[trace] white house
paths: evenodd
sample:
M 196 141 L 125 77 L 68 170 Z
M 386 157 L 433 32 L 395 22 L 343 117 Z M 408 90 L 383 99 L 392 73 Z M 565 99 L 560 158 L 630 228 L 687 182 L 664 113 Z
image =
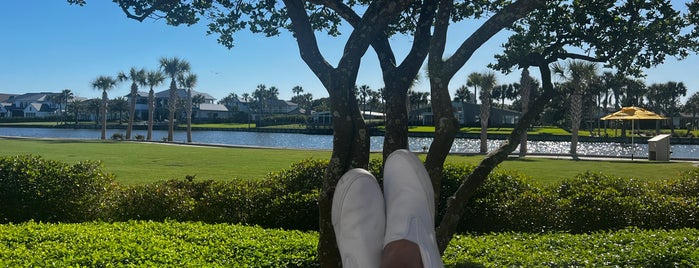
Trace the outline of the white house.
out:
M 43 103 L 30 103 L 30 104 L 26 106 L 23 110 L 24 117 L 45 117 L 56 114 L 57 110 L 56 108 L 52 108 L 49 104 Z
M 0 118 L 7 118 L 11 117 L 11 112 L 5 107 L 9 107 L 11 106 L 10 103 L 0 103 Z

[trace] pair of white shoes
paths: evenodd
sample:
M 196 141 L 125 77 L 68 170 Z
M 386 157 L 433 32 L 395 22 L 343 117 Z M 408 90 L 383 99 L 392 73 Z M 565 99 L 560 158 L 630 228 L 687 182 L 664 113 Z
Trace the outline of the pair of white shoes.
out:
M 338 182 L 333 198 L 332 211 L 332 221 L 339 249 L 342 259 L 343 267 L 380 267 L 383 249 L 390 242 L 405 239 L 418 245 L 424 267 L 443 267 L 436 241 L 434 229 L 434 218 L 435 212 L 433 187 L 422 162 L 413 154 L 406 150 L 397 150 L 388 157 L 384 166 L 384 190 L 383 194 L 374 176 L 364 169 L 353 169 L 344 174 Z

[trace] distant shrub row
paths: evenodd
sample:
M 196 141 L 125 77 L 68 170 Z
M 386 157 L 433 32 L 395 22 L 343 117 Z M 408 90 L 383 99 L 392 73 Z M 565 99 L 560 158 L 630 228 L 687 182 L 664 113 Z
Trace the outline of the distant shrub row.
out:
M 86 162 L 70 165 L 33 156 L 0 157 L 0 222 L 22 222 L 30 219 L 47 222 L 79 222 L 95 220 L 115 221 L 142 220 L 162 221 L 167 219 L 216 223 L 240 223 L 265 227 L 305 230 L 318 230 L 317 200 L 327 161 L 307 160 L 296 163 L 290 168 L 257 180 L 216 181 L 212 180 L 199 181 L 192 178 L 165 181 L 133 186 L 115 184 L 111 175 L 104 173 L 97 162 Z M 635 227 L 652 229 L 699 228 L 699 169 L 694 169 L 673 180 L 654 182 L 644 182 L 634 179 L 612 177 L 600 174 L 586 173 L 554 185 L 543 187 L 518 174 L 496 170 L 470 201 L 459 228 L 460 232 L 490 232 L 513 231 L 536 232 L 551 231 L 584 232 Z M 443 207 L 447 199 L 473 167 L 446 165 L 440 206 Z M 369 169 L 377 175 L 381 165 L 380 161 L 372 161 Z

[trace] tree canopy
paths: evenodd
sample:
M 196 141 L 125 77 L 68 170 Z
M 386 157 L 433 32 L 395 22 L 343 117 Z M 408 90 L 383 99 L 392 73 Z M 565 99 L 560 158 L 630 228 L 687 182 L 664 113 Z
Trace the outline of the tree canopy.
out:
M 165 20 L 170 25 L 190 25 L 204 20 L 208 25 L 208 34 L 218 35 L 218 42 L 229 48 L 234 47 L 234 33 L 244 29 L 270 36 L 278 35 L 285 29 L 295 36 L 301 58 L 316 75 L 328 92 L 334 132 L 333 151 L 319 200 L 320 222 L 319 258 L 322 266 L 336 266 L 339 262 L 330 219 L 330 204 L 335 185 L 343 173 L 353 167 L 367 167 L 369 159 L 369 136 L 354 88 L 362 58 L 370 47 L 374 50 L 381 66 L 385 87 L 387 122 L 384 143 L 384 156 L 398 149 L 407 148 L 407 124 L 406 101 L 409 87 L 427 58 L 431 90 L 430 95 L 436 130 L 425 164 L 437 192 L 440 188 L 441 171 L 458 127 L 453 110 L 448 85 L 458 70 L 464 66 L 479 47 L 503 29 L 510 28 L 513 33 L 493 67 L 507 72 L 516 67 L 525 68 L 532 66 L 540 69 L 543 92 L 530 103 L 530 108 L 521 118 L 507 142 L 489 154 L 459 188 L 447 206 L 437 231 L 439 247 L 443 251 L 453 235 L 466 201 L 492 170 L 513 151 L 530 122 L 540 113 L 554 94 L 549 63 L 568 58 L 600 62 L 623 72 L 639 74 L 641 70 L 662 62 L 669 55 L 682 58 L 698 46 L 694 41 L 699 34 L 692 26 L 699 21 L 694 14 L 681 14 L 666 0 L 630 1 L 567 1 L 563 0 L 475 1 L 434 0 L 413 1 L 367 0 L 276 0 L 254 1 L 207 0 L 113 0 L 129 18 L 141 21 L 149 18 Z M 340 61 L 330 64 L 320 49 L 315 35 L 319 32 L 335 36 L 340 34 L 341 23 L 347 23 L 351 28 Z M 445 56 L 448 28 L 452 23 L 476 18 L 486 19 L 471 35 L 459 35 L 460 45 L 451 55 Z M 402 62 L 397 61 L 388 38 L 396 33 L 412 36 L 412 47 Z M 84 5 L 86 0 L 66 0 L 73 4 Z M 693 3 L 689 8 L 696 11 L 699 4 Z

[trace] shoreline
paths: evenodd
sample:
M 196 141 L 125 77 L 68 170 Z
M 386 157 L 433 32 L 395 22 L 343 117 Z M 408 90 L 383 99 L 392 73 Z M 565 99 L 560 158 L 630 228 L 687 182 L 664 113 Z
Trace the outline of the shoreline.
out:
M 283 147 L 276 147 L 245 145 L 241 145 L 214 143 L 202 143 L 194 142 L 190 143 L 174 141 L 145 141 L 129 140 L 117 141 L 108 139 L 109 142 L 124 142 L 139 143 L 156 144 L 174 146 L 184 146 L 214 148 L 239 148 L 252 149 L 275 150 L 315 151 L 333 151 L 330 149 L 306 149 Z M 577 159 L 580 161 L 637 161 L 644 162 L 653 161 L 644 157 L 622 156 L 592 155 L 578 155 Z M 67 140 L 82 141 L 100 141 L 99 139 L 77 138 L 61 138 L 39 137 L 5 136 L 0 136 L 0 139 L 29 140 L 56 140 L 63 141 Z M 534 153 L 527 153 L 524 158 L 531 157 L 537 157 L 553 159 L 572 160 L 576 159 L 570 154 Z M 669 162 L 692 162 L 694 167 L 699 167 L 699 155 L 697 158 L 675 157 L 670 156 Z M 474 153 L 449 153 L 449 155 L 460 156 L 476 156 L 480 155 L 484 156 L 486 154 Z M 512 153 L 508 155 L 508 159 L 519 159 L 518 153 Z M 412 151 L 416 154 L 427 154 L 422 151 Z M 380 153 L 383 151 L 377 150 L 373 150 L 369 153 Z
M 280 133 L 289 133 L 313 135 L 333 135 L 333 130 L 329 128 L 314 128 L 298 129 L 276 128 L 217 128 L 193 127 L 192 131 L 220 131 L 243 132 Z M 52 126 L 42 125 L 0 125 L 0 127 L 15 128 L 38 128 L 61 129 L 101 129 L 96 125 L 56 125 Z M 604 137 L 578 136 L 579 142 L 602 142 L 625 143 L 632 143 L 632 137 Z M 527 136 L 527 140 L 532 141 L 540 141 L 563 142 L 570 141 L 571 135 L 533 134 Z M 670 143 L 677 145 L 699 145 L 699 138 L 695 137 L 688 138 L 680 137 L 671 137 Z M 480 139 L 480 133 L 468 133 L 458 132 L 454 138 L 476 139 Z M 435 135 L 431 132 L 408 132 L 408 137 L 425 137 L 430 138 Z M 488 134 L 488 140 L 506 140 L 510 134 Z M 633 137 L 633 142 L 637 144 L 647 144 L 648 140 L 654 137 Z M 373 128 L 369 131 L 371 136 L 384 136 L 384 131 Z M 115 125 L 107 127 L 108 130 L 119 130 L 126 129 L 127 125 Z M 134 125 L 133 130 L 147 130 L 147 125 Z M 153 130 L 167 130 L 167 125 L 155 125 Z M 186 127 L 174 127 L 178 131 L 186 131 Z

